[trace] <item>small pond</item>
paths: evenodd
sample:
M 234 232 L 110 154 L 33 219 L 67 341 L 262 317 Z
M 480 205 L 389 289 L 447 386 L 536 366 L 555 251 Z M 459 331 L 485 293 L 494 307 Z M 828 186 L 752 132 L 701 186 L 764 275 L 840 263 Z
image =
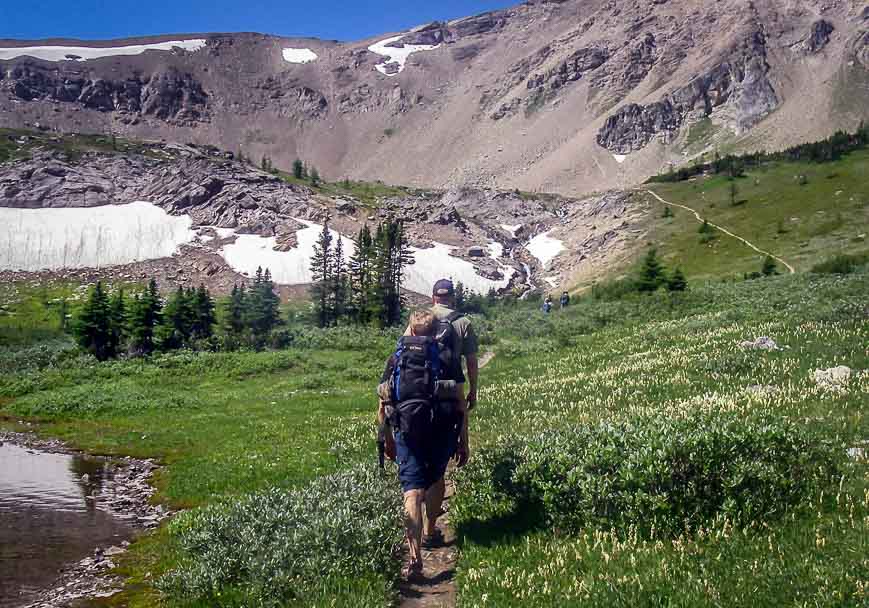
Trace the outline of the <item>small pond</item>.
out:
M 9 608 L 25 604 L 38 590 L 52 585 L 63 567 L 91 555 L 95 548 L 116 545 L 132 537 L 132 528 L 125 522 L 101 510 L 97 496 L 112 472 L 105 460 L 77 455 L 46 453 L 5 443 L 0 445 L 0 608 Z

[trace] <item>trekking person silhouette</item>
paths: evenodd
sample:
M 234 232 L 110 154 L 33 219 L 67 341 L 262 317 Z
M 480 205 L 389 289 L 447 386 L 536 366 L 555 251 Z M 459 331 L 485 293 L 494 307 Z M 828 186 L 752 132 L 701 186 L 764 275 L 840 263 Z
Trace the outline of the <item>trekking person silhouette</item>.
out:
M 570 305 L 570 296 L 568 292 L 567 291 L 563 291 L 560 298 L 560 305 L 561 309 L 563 309 Z

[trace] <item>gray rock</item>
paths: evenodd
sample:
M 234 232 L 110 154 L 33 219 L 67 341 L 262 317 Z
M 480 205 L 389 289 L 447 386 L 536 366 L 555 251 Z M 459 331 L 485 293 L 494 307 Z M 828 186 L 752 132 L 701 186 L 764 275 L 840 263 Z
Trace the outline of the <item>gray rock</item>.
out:
M 772 351 L 780 349 L 774 340 L 768 337 L 763 336 L 757 338 L 753 341 L 744 341 L 739 344 L 741 348 L 749 350 L 765 350 Z

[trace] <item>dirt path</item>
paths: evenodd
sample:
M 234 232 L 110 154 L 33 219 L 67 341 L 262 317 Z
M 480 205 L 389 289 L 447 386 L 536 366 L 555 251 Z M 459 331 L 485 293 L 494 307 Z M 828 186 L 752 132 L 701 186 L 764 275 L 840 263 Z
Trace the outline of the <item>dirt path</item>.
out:
M 456 603 L 455 572 L 457 556 L 456 536 L 449 520 L 449 502 L 455 491 L 455 487 L 448 474 L 444 507 L 446 514 L 439 518 L 437 526 L 444 535 L 444 546 L 429 550 L 423 549 L 424 572 L 422 576 L 412 581 L 403 581 L 399 587 L 400 597 L 399 608 L 453 608 Z M 494 351 L 488 351 L 479 356 L 479 368 L 483 368 L 495 358 Z
M 740 241 L 752 249 L 763 255 L 768 255 L 778 262 L 785 266 L 791 274 L 795 273 L 795 269 L 787 262 L 781 258 L 769 252 L 762 250 L 747 240 L 735 234 L 720 226 L 707 221 L 712 227 L 726 234 L 731 237 Z M 697 220 L 702 223 L 704 219 L 697 211 L 687 206 L 671 202 L 664 199 L 654 192 L 650 190 L 641 190 L 653 196 L 663 204 L 683 209 L 693 213 Z

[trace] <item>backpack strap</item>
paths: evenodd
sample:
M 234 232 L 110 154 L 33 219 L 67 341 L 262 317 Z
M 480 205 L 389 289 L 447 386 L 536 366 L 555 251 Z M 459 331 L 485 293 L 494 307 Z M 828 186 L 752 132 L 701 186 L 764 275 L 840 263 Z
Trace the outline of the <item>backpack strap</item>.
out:
M 443 321 L 447 322 L 451 324 L 460 318 L 464 317 L 466 315 L 459 311 L 454 311 L 448 315 Z

